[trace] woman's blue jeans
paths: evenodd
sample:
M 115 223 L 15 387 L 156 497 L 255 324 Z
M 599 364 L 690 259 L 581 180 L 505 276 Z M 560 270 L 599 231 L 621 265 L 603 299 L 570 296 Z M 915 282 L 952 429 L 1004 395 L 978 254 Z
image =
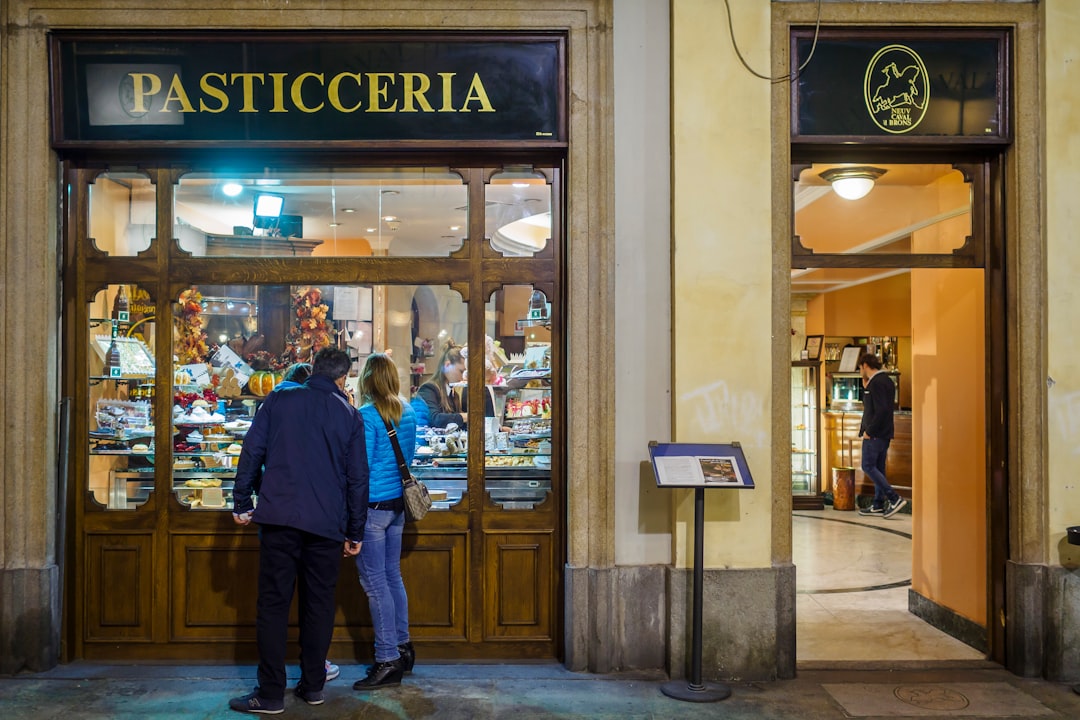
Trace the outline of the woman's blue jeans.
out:
M 369 606 L 375 634 L 375 662 L 387 662 L 395 660 L 400 656 L 397 646 L 409 642 L 408 601 L 400 570 L 403 528 L 405 520 L 403 512 L 369 509 L 361 550 L 357 560 L 359 580 L 369 599 Z
M 884 508 L 886 503 L 894 501 L 899 497 L 887 480 L 885 474 L 886 460 L 890 439 L 874 438 L 863 439 L 861 469 L 873 482 L 875 489 L 873 507 Z

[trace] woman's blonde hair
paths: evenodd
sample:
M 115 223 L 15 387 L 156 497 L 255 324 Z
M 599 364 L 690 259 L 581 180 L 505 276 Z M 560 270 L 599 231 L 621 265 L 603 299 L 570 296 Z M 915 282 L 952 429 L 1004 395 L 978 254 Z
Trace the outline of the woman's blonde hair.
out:
M 362 402 L 370 402 L 375 406 L 381 417 L 394 423 L 400 422 L 403 412 L 403 402 L 400 396 L 400 382 L 397 368 L 390 356 L 383 353 L 375 353 L 368 357 L 361 372 L 359 386 Z

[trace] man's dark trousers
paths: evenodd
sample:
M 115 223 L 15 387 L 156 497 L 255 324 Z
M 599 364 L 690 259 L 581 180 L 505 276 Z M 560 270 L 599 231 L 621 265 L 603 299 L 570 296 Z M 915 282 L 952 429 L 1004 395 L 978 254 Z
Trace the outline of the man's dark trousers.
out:
M 264 525 L 260 527 L 260 565 L 256 624 L 258 649 L 260 657 L 258 669 L 259 696 L 268 699 L 283 699 L 286 683 L 286 664 L 288 616 L 295 584 L 299 592 L 299 628 L 301 683 L 306 690 L 321 691 L 325 681 L 325 662 L 333 629 L 335 610 L 335 591 L 342 558 L 343 541 L 329 539 L 286 526 Z

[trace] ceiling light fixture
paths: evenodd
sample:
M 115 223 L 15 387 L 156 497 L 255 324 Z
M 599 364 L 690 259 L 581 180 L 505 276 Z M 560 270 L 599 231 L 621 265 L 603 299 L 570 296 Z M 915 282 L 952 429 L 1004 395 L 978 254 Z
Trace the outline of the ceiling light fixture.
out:
M 238 195 L 243 191 L 243 187 L 240 183 L 232 182 L 227 182 L 222 187 L 222 192 L 229 197 L 234 197 Z
M 829 169 L 820 173 L 820 177 L 831 184 L 832 188 L 837 195 L 848 200 L 857 200 L 867 195 L 873 188 L 877 179 L 886 173 L 885 169 L 868 166 L 857 166 L 853 167 L 842 167 Z

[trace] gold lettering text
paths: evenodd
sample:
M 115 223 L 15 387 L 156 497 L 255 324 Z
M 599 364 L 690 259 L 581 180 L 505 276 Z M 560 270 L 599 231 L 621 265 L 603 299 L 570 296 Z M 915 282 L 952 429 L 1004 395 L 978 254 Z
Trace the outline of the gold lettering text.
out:
M 230 82 L 235 84 L 238 79 L 241 80 L 243 100 L 243 104 L 240 110 L 243 113 L 257 113 L 258 111 L 254 105 L 254 97 L 253 86 L 256 79 L 262 84 L 264 80 L 263 74 L 259 73 L 233 73 L 230 78 Z
M 418 73 L 401 73 L 404 83 L 404 99 L 402 112 L 417 112 L 414 101 L 418 102 L 425 112 L 435 112 L 425 96 L 430 87 L 430 81 L 426 74 Z
M 438 75 L 442 78 L 442 105 L 438 112 L 455 112 L 452 103 L 452 79 L 457 73 L 445 72 Z
M 156 95 L 161 89 L 161 80 L 156 74 L 148 73 L 129 73 L 134 85 L 134 99 L 133 112 L 145 113 L 149 111 L 145 103 L 145 97 Z M 144 82 L 149 82 L 149 87 L 144 86 Z
M 179 74 L 174 74 L 167 95 L 159 112 L 172 112 L 169 108 L 170 103 L 175 101 L 181 106 L 181 112 L 188 113 L 196 112 L 183 87 Z
M 200 79 L 200 87 L 203 93 L 219 101 L 219 105 L 215 108 L 208 105 L 204 99 L 200 99 L 200 112 L 219 113 L 227 109 L 229 102 L 228 96 L 224 89 L 227 79 L 226 74 L 216 73 L 207 73 Z M 221 87 L 211 84 L 210 79 L 217 79 L 221 81 Z
M 287 76 L 287 73 L 268 73 L 272 81 L 273 105 L 270 112 L 275 113 L 286 113 L 287 109 L 284 106 L 284 80 Z
M 295 106 L 304 113 L 313 113 L 319 111 L 324 107 L 325 103 L 320 102 L 318 106 L 311 108 L 304 105 L 301 91 L 304 80 L 308 78 L 314 78 L 318 80 L 320 86 L 324 85 L 324 75 L 312 72 L 309 72 L 300 74 L 293 82 L 291 88 L 291 97 Z
M 397 103 L 396 99 L 389 107 L 383 107 L 379 101 L 386 101 L 388 92 L 388 85 L 393 83 L 394 73 L 366 73 L 369 85 L 369 104 L 366 112 L 395 112 L 397 108 Z
M 345 113 L 349 113 L 357 111 L 361 106 L 361 102 L 358 101 L 356 105 L 350 108 L 343 107 L 340 99 L 339 88 L 340 82 L 345 78 L 354 78 L 359 87 L 362 81 L 362 76 L 358 73 L 340 73 L 333 77 L 328 86 L 328 97 L 332 106 L 339 111 Z
M 475 72 L 467 95 L 459 112 L 472 112 L 468 106 L 470 102 L 479 102 L 481 106 L 479 112 L 495 112 L 488 98 L 487 94 L 479 77 L 478 73 Z

